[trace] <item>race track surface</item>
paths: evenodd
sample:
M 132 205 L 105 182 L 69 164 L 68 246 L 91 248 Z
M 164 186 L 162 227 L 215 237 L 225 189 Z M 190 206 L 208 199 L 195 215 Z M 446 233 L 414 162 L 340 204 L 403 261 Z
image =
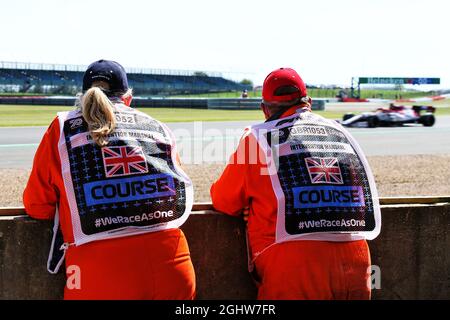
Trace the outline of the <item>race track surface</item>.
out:
M 426 128 L 420 125 L 411 126 L 369 129 L 349 129 L 368 156 L 381 155 L 405 155 L 428 154 L 450 154 L 450 116 L 439 116 L 435 126 Z M 222 163 L 226 161 L 236 146 L 245 127 L 257 122 L 247 121 L 241 122 L 214 122 L 192 123 L 169 123 L 168 125 L 175 134 L 183 163 L 189 164 L 214 163 L 212 162 Z M 18 128 L 0 128 L 0 168 L 30 168 L 38 145 L 46 129 L 45 127 L 20 127 Z

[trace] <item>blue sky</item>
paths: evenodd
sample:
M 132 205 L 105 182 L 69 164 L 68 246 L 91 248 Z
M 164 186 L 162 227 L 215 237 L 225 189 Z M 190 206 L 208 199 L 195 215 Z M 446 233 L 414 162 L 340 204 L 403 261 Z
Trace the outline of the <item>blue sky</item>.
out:
M 19 0 L 9 1 L 1 0 L 0 24 L 0 61 L 37 62 L 86 65 L 100 58 L 113 59 L 128 67 L 161 68 L 232 72 L 234 78 L 250 78 L 257 84 L 261 84 L 266 74 L 277 67 L 288 66 L 295 68 L 307 83 L 350 85 L 351 76 L 370 76 L 441 77 L 443 87 L 450 88 L 450 45 L 448 41 L 450 2 L 443 0 L 369 0 L 311 1 L 279 0 L 275 1 L 231 0 L 168 0 L 158 1 L 130 0 L 126 1 L 108 0 Z

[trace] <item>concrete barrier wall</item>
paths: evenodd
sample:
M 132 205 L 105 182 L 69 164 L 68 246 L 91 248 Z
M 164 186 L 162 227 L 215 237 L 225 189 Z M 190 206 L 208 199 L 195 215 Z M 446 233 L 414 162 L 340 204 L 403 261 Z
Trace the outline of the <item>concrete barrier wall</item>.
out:
M 261 99 L 245 98 L 247 99 L 238 99 L 227 98 L 223 99 L 208 99 L 208 109 L 217 109 L 240 110 L 249 110 L 260 109 Z
M 249 110 L 260 109 L 261 99 L 247 98 L 249 99 L 208 99 L 208 109 L 218 109 L 239 110 Z M 326 101 L 322 99 L 313 99 L 312 110 L 325 110 L 325 105 Z
M 143 98 L 135 97 L 132 102 L 132 106 L 145 108 L 149 107 L 156 108 L 164 108 L 168 107 L 173 108 L 181 108 L 204 109 L 208 109 L 208 99 L 194 99 L 170 98 L 166 99 L 162 98 Z M 0 97 L 0 104 L 15 105 L 34 105 L 57 106 L 74 106 L 76 101 L 75 97 L 62 97 L 58 98 L 34 97 L 14 98 Z
M 383 223 L 381 235 L 375 240 L 370 242 L 373 264 L 379 266 L 381 271 L 381 290 L 373 290 L 373 299 L 450 299 L 450 205 L 423 205 L 403 206 L 386 206 L 382 208 Z M 193 213 L 187 222 L 182 228 L 187 236 L 196 273 L 199 299 L 255 299 L 256 289 L 247 271 L 247 265 L 244 222 L 239 219 L 226 216 L 210 211 Z M 0 217 L 0 299 L 61 299 L 65 280 L 63 274 L 52 276 L 46 272 L 46 262 L 51 236 L 51 221 L 37 221 L 24 217 Z
M 13 97 L 0 97 L 0 104 L 9 105 L 34 105 L 57 106 L 74 106 L 75 102 L 75 98 L 60 99 L 58 98 L 51 98 L 29 97 L 17 98 Z
M 145 108 L 149 107 L 154 108 L 181 108 L 204 109 L 217 109 L 240 110 L 252 110 L 260 108 L 261 99 L 235 99 L 199 98 L 195 99 L 183 98 L 141 98 L 137 97 L 133 99 L 132 107 L 136 107 Z M 27 105 L 74 106 L 76 100 L 72 97 L 49 98 L 43 97 L 25 97 L 21 98 L 7 97 L 0 97 L 0 104 L 17 105 Z M 313 100 L 312 110 L 325 110 L 325 100 Z

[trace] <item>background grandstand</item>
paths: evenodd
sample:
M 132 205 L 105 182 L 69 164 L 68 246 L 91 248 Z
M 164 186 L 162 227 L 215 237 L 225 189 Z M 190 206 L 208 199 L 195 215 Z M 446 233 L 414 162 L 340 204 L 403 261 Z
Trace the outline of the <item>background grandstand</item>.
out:
M 170 95 L 211 93 L 251 90 L 251 86 L 241 84 L 225 78 L 219 73 L 214 73 L 210 72 L 154 69 L 139 69 L 127 68 L 129 83 L 136 95 L 159 95 L 163 96 Z M 0 92 L 8 93 L 21 93 L 71 95 L 81 91 L 83 74 L 87 67 L 74 65 L 36 64 L 28 63 L 6 62 L 0 62 Z

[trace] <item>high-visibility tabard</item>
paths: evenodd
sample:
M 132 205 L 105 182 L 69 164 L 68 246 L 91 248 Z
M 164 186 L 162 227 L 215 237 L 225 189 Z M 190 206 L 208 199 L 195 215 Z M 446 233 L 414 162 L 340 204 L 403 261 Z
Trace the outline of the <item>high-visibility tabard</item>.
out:
M 61 130 L 59 145 L 63 177 L 71 212 L 75 243 L 77 245 L 97 240 L 113 238 L 150 232 L 178 227 L 185 222 L 191 210 L 193 202 L 193 188 L 190 180 L 177 163 L 174 137 L 166 126 L 147 115 L 136 110 L 118 104 L 114 108 L 118 127 L 108 137 L 109 144 L 103 148 L 94 143 L 89 133 L 87 124 L 79 111 L 58 114 Z
M 339 241 L 362 239 L 373 239 L 379 234 L 381 222 L 379 202 L 374 178 L 366 159 L 358 144 L 342 126 L 335 122 L 309 112 L 301 112 L 287 118 L 280 119 L 252 127 L 252 133 L 267 156 L 268 170 L 278 202 L 276 242 L 300 239 Z

